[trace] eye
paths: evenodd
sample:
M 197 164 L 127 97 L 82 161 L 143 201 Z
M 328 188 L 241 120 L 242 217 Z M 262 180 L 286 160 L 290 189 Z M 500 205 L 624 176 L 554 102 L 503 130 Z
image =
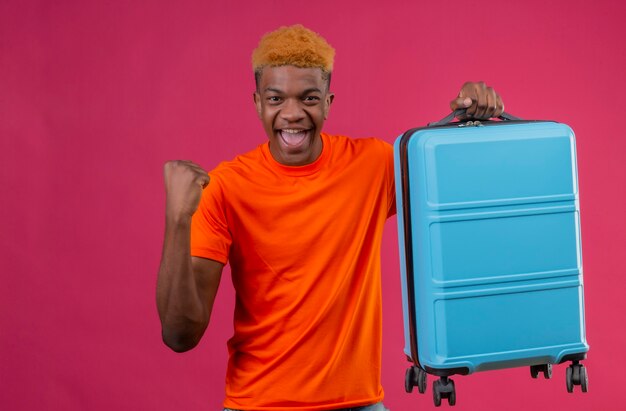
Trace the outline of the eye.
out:
M 308 104 L 315 104 L 319 102 L 320 100 L 321 99 L 317 96 L 305 96 L 303 99 L 304 102 Z
M 280 103 L 282 100 L 282 98 L 278 96 L 268 96 L 267 99 L 268 102 L 273 104 Z

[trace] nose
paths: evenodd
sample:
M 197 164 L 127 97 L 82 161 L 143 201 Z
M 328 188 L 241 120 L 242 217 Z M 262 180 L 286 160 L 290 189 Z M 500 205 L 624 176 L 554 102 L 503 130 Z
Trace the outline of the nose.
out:
M 280 115 L 282 119 L 288 122 L 293 123 L 297 122 L 301 120 L 305 117 L 305 113 L 298 100 L 296 99 L 287 99 L 283 105 L 281 109 Z

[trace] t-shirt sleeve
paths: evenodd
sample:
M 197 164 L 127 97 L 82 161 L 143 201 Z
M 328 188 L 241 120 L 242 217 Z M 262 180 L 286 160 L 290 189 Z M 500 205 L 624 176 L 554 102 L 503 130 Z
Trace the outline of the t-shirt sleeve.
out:
M 390 217 L 396 214 L 396 194 L 395 185 L 394 162 L 394 156 L 393 147 L 391 144 L 384 142 L 385 158 L 385 168 L 387 187 L 388 209 L 387 217 Z
M 228 260 L 230 247 L 232 243 L 232 238 L 228 227 L 226 213 L 226 203 L 221 179 L 216 175 L 209 173 L 211 180 L 208 186 L 204 189 L 199 206 L 192 218 L 191 231 L 191 255 L 211 259 L 226 264 Z

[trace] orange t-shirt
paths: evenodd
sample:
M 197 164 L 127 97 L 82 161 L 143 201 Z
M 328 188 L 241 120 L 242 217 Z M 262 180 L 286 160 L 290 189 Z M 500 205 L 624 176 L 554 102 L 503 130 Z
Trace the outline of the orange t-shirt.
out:
M 384 223 L 395 211 L 395 203 L 392 146 L 378 139 L 354 139 L 322 133 L 323 149 L 318 159 L 309 165 L 296 167 L 281 165 L 271 157 L 268 143 L 219 166 L 210 173 L 211 179 L 192 222 L 191 251 L 192 255 L 229 263 L 236 294 L 233 337 L 228 341 L 229 357 L 224 407 L 247 410 L 325 410 L 371 404 L 383 399 L 383 391 L 380 380 L 382 331 L 380 250 Z

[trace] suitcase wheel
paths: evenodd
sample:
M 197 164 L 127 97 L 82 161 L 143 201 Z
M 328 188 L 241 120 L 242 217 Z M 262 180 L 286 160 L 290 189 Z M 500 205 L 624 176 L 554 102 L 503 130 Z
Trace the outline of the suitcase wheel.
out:
M 447 399 L 450 406 L 454 406 L 456 403 L 456 395 L 454 381 L 446 377 L 441 377 L 440 380 L 435 381 L 433 385 L 433 395 L 434 405 L 438 408 L 441 404 L 443 398 Z
M 580 385 L 583 393 L 586 393 L 588 390 L 588 376 L 586 368 L 581 364 L 577 361 L 573 361 L 572 365 L 569 366 L 566 370 L 566 387 L 568 392 L 572 393 L 575 385 Z
M 427 386 L 427 374 L 424 370 L 420 369 L 419 368 L 420 374 L 419 372 L 418 385 L 418 389 L 419 393 L 423 394 L 426 392 Z
M 439 381 L 435 381 L 433 388 L 433 393 L 434 405 L 437 407 L 441 406 L 441 393 L 436 389 L 434 387 L 437 386 L 437 385 Z
M 573 369 L 570 367 L 569 366 L 566 370 L 566 386 L 568 393 L 572 393 L 573 391 Z
M 405 390 L 407 393 L 411 393 L 413 389 L 415 376 L 414 378 L 414 367 L 412 366 L 407 369 L 405 373 Z
M 583 393 L 586 393 L 588 390 L 588 377 L 586 368 L 583 367 L 585 366 L 581 366 L 580 372 L 581 374 L 581 389 Z
M 537 378 L 539 373 L 539 372 L 543 372 L 545 380 L 546 379 L 551 379 L 552 375 L 552 364 L 541 364 L 539 365 L 534 365 L 530 366 L 530 371 L 532 379 L 533 378 Z
M 419 367 L 413 366 L 406 370 L 405 377 L 405 390 L 407 393 L 411 393 L 414 386 L 417 386 L 419 393 L 423 394 L 426 390 L 427 384 L 427 373 Z

